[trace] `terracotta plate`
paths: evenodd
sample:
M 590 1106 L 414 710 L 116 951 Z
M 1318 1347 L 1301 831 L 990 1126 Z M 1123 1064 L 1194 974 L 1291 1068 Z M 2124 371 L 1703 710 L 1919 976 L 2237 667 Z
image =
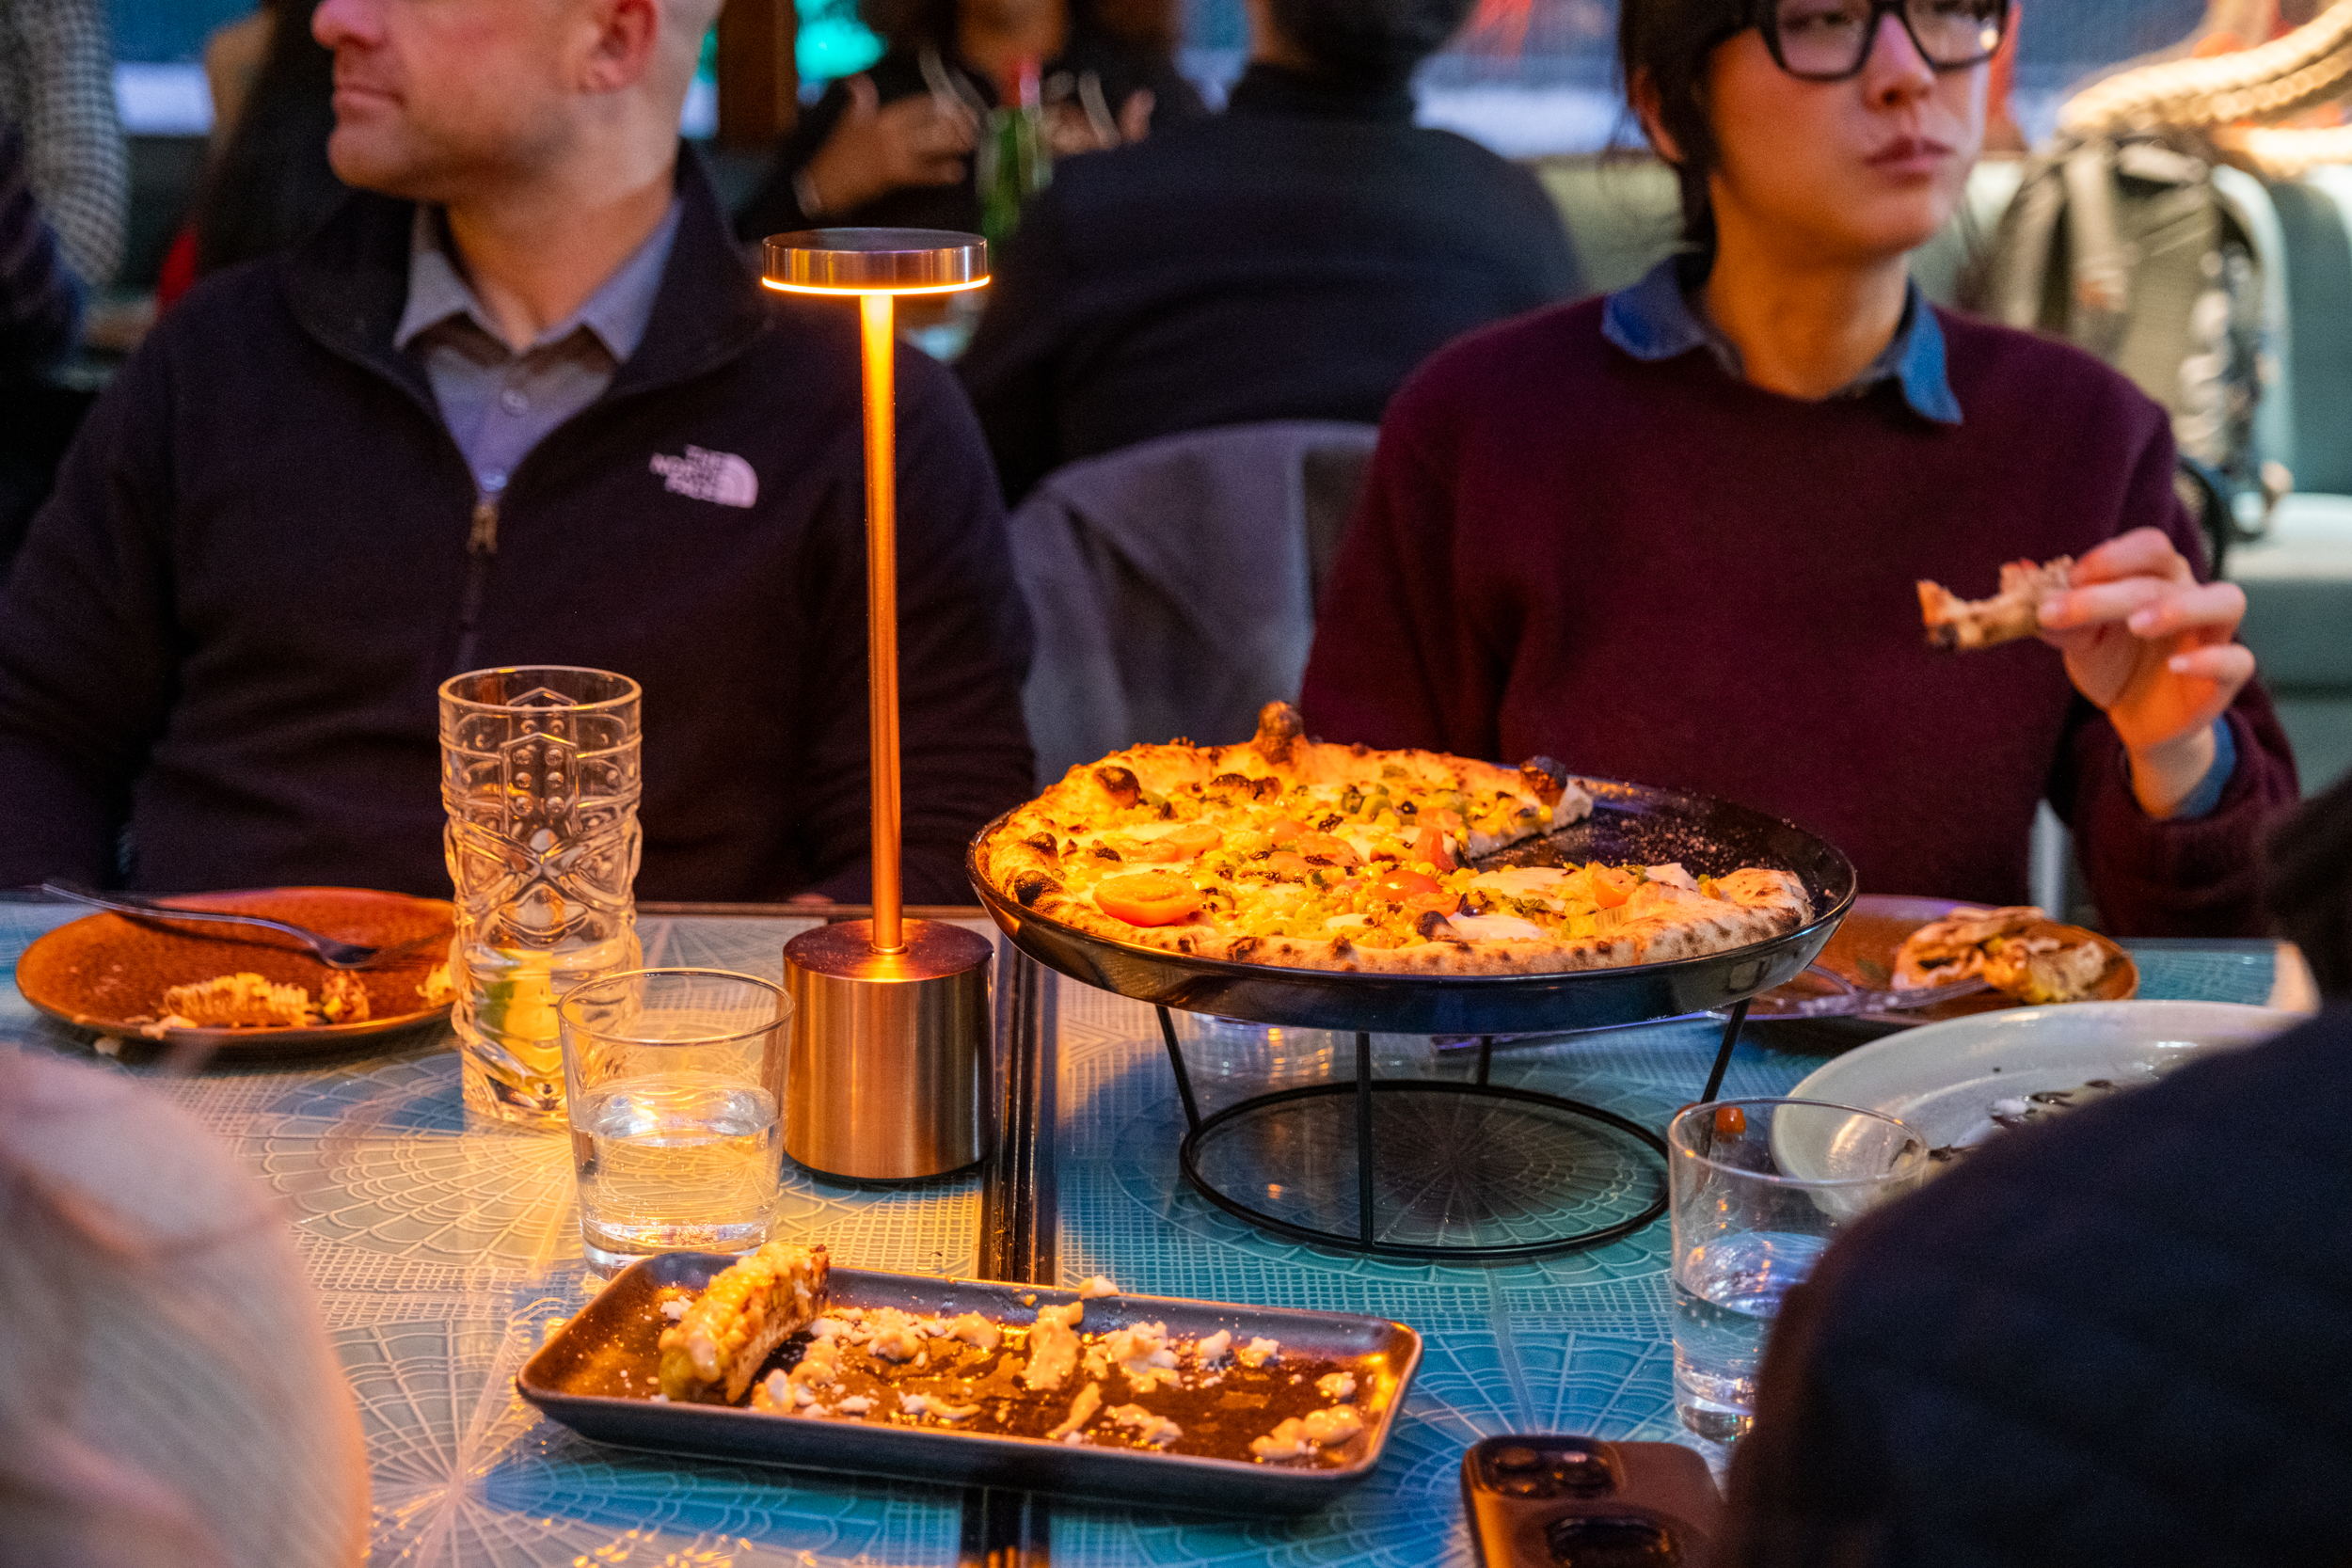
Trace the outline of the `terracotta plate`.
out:
M 1882 990 L 1890 988 L 1896 953 L 1912 932 L 1963 906 L 1957 901 L 1920 896 L 1858 895 L 1851 910 L 1810 968 L 1787 984 L 1758 997 L 1750 1021 L 1773 1022 L 1770 1009 L 1775 999 L 1800 1001 L 1854 989 Z M 1980 991 L 1950 1001 L 1902 1012 L 1789 1021 L 1816 1028 L 1853 1031 L 1874 1037 L 1891 1028 L 1905 1028 L 2025 1006 L 2018 1000 L 1995 991 Z M 2090 940 L 2109 954 L 2108 970 L 2087 1001 L 2112 1002 L 2135 998 L 2139 978 L 2136 964 L 2123 949 L 2104 935 L 2070 926 L 2057 926 L 2056 931 L 2071 940 Z
M 27 946 L 15 970 L 18 988 L 34 1007 L 71 1025 L 137 1038 L 145 1032 L 134 1019 L 161 1017 L 166 988 L 239 973 L 258 973 L 274 983 L 302 985 L 315 995 L 331 971 L 293 938 L 262 928 L 192 923 L 169 926 L 102 911 L 51 930 Z M 144 1035 L 149 1037 L 230 1052 L 271 1052 L 289 1046 L 339 1044 L 403 1029 L 445 1015 L 448 1004 L 426 1006 L 418 990 L 431 969 L 445 960 L 453 914 L 448 902 L 356 888 L 282 888 L 175 895 L 171 901 L 196 908 L 230 910 L 281 919 L 338 939 L 385 947 L 428 939 L 375 968 L 355 972 L 368 992 L 371 1017 L 361 1022 L 307 1027 L 173 1029 Z

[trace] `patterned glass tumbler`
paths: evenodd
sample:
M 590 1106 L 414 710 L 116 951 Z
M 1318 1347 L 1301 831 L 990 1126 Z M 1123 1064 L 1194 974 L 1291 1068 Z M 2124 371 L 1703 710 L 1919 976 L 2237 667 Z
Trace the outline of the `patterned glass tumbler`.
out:
M 641 688 L 627 676 L 571 666 L 484 670 L 455 676 L 439 688 L 439 709 L 446 859 L 456 895 L 451 970 L 466 1103 L 471 1113 L 494 1120 L 552 1127 L 564 1122 L 564 1076 L 556 1005 L 573 985 L 641 965 L 631 891 L 643 847 L 636 812 L 641 791 Z

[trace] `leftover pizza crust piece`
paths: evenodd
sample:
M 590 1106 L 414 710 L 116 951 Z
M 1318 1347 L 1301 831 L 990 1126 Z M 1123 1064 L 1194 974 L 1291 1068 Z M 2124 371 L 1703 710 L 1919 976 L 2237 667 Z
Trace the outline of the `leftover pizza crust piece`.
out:
M 370 1018 L 370 1004 L 363 983 L 353 974 L 333 970 L 324 978 L 317 1002 L 307 988 L 294 984 L 277 984 L 255 973 L 240 973 L 167 988 L 161 1004 L 167 1027 L 213 1027 L 289 1028 L 363 1022 Z
M 1916 584 L 1929 645 L 1947 651 L 1974 650 L 2039 635 L 2038 607 L 2048 595 L 2070 588 L 2073 558 L 2062 556 L 2042 565 L 2026 559 L 2002 565 L 1998 593 L 1990 599 L 1968 601 L 1931 580 L 1919 579 Z
M 1030 805 L 1016 810 L 979 847 L 986 880 L 1038 914 L 1113 941 L 1203 958 L 1346 972 L 1464 975 L 1553 973 L 1665 961 L 1743 946 L 1797 928 L 1813 913 L 1800 879 L 1788 872 L 1754 867 L 1702 880 L 1680 867 L 1552 867 L 1478 872 L 1463 863 L 1583 819 L 1593 800 L 1558 764 L 1539 757 L 1517 769 L 1423 751 L 1382 751 L 1307 740 L 1287 704 L 1265 708 L 1256 739 L 1241 747 L 1139 746 L 1071 772 Z
M 828 1302 L 829 1257 L 824 1245 L 803 1246 L 771 1241 L 713 1276 L 675 1324 L 662 1330 L 658 1341 L 658 1375 L 661 1395 L 676 1402 L 739 1402 L 761 1364 L 787 1337 L 807 1327 Z
M 1893 981 L 1899 989 L 1914 989 L 1946 985 L 1980 974 L 1993 989 L 2036 1005 L 2081 1000 L 2090 996 L 2106 973 L 2111 958 L 2098 942 L 2079 939 L 2034 905 L 1986 909 L 1963 906 L 1913 932 L 1897 952 Z

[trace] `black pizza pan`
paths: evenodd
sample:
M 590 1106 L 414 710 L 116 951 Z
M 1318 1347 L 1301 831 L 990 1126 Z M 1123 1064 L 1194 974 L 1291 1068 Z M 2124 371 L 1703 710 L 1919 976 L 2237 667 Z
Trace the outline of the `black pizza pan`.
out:
M 1840 850 L 1804 829 L 1756 810 L 1705 796 L 1609 780 L 1577 779 L 1596 799 L 1592 816 L 1569 828 L 1479 860 L 1482 868 L 1591 862 L 1650 864 L 1678 862 L 1694 875 L 1718 876 L 1748 865 L 1788 870 L 1801 879 L 1816 913 L 1808 923 L 1779 937 L 1716 954 L 1667 962 L 1559 974 L 1438 977 L 1298 969 L 1187 957 L 1117 942 L 1040 915 L 993 886 L 980 872 L 979 848 L 1005 818 L 984 828 L 967 853 L 967 870 L 982 904 L 1014 944 L 1032 958 L 1070 978 L 1148 1004 L 1287 1027 L 1417 1034 L 1519 1034 L 1607 1027 L 1725 1007 L 1793 978 L 1812 961 L 1852 904 L 1857 890 L 1855 870 Z
M 669 1285 L 700 1291 L 733 1256 L 680 1251 L 651 1257 L 627 1268 L 549 1338 L 516 1377 L 517 1393 L 554 1420 L 596 1442 L 638 1450 L 948 1484 L 980 1485 L 1231 1513 L 1299 1513 L 1325 1506 L 1366 1478 L 1377 1466 L 1421 1359 L 1422 1338 L 1406 1325 L 1373 1317 L 1122 1294 L 1086 1300 L 1084 1333 L 1156 1322 L 1186 1339 L 1229 1328 L 1240 1343 L 1263 1335 L 1298 1355 L 1358 1362 L 1371 1373 L 1358 1398 L 1367 1427 L 1343 1464 L 1311 1466 L 1266 1464 L 887 1422 L 784 1416 L 738 1407 L 655 1402 L 660 1290 Z M 999 1323 L 1028 1323 L 1038 1307 L 1079 1300 L 1073 1291 L 835 1268 L 828 1287 L 834 1305 L 954 1314 L 974 1310 Z

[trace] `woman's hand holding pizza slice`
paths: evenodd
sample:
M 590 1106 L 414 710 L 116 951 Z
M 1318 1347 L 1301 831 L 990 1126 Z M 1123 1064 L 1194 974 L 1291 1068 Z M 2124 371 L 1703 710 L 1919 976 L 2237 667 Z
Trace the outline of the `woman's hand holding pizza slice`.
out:
M 2169 816 L 2196 788 L 2216 759 L 2212 726 L 2255 673 L 2254 656 L 2234 639 L 2247 604 L 2242 590 L 2228 582 L 2201 583 L 2164 531 L 2143 527 L 2109 540 L 2075 562 L 2069 589 L 2050 595 L 2038 607 L 2041 636 L 2063 654 L 2071 678 L 2084 696 L 2106 712 L 2128 751 L 2135 796 L 2152 816 Z

